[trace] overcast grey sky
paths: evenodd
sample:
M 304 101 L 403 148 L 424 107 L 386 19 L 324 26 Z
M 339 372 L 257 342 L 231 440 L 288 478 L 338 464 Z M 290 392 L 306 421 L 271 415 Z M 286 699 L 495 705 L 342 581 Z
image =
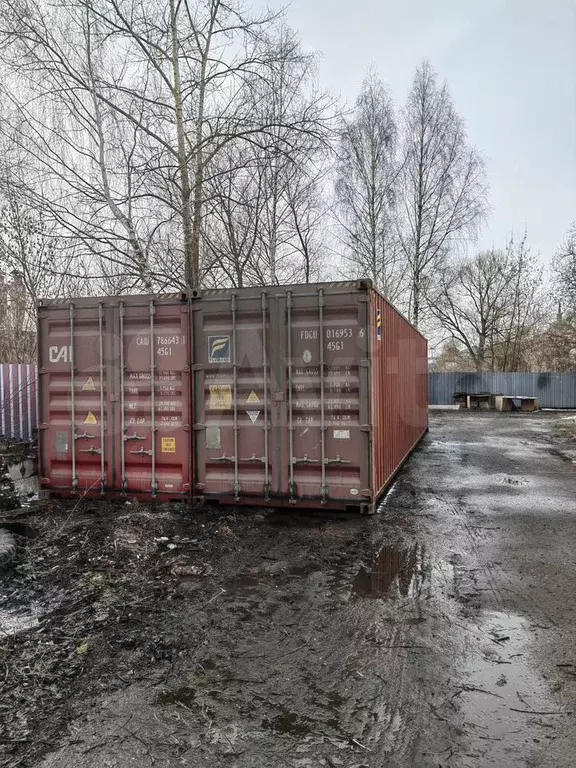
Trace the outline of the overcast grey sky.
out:
M 293 0 L 287 9 L 288 24 L 298 31 L 306 48 L 321 52 L 320 82 L 352 104 L 368 67 L 373 64 L 390 87 L 398 106 L 404 101 L 416 65 L 422 58 L 429 58 L 441 77 L 447 79 L 456 107 L 466 122 L 470 139 L 486 157 L 490 184 L 492 212 L 478 244 L 482 247 L 501 246 L 512 229 L 521 232 L 527 226 L 530 245 L 548 262 L 572 220 L 576 219 L 576 0 Z M 284 4 L 273 0 L 272 8 Z

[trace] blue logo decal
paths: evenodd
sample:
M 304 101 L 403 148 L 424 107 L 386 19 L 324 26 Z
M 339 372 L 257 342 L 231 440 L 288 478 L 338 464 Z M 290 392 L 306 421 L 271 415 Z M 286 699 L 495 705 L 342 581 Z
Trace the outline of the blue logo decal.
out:
M 209 362 L 211 363 L 230 363 L 230 336 L 208 336 Z

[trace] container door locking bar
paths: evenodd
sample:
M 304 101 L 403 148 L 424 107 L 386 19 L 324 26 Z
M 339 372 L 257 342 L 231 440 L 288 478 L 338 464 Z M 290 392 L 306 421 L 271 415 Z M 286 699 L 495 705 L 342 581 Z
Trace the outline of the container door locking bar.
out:
M 328 491 L 326 476 L 326 430 L 327 432 L 325 417 L 325 370 L 324 347 L 324 293 L 321 287 L 318 292 L 319 332 L 320 358 L 320 411 L 321 423 L 320 427 L 321 435 L 321 454 L 322 458 L 321 471 L 321 504 L 327 503 Z
M 267 348 L 267 313 L 266 292 L 262 290 L 261 299 L 262 321 L 262 351 L 263 361 L 262 365 L 263 373 L 263 391 L 264 401 L 263 406 L 264 410 L 263 417 L 264 449 L 264 486 L 263 488 L 265 501 L 269 501 L 271 489 L 269 461 L 269 435 L 270 427 L 268 419 L 268 371 Z
M 293 504 L 297 503 L 297 490 L 294 475 L 294 464 L 299 461 L 293 456 L 294 452 L 294 433 L 293 404 L 293 372 L 292 349 L 292 292 L 288 291 L 286 295 L 287 319 L 287 341 L 288 385 L 288 427 L 290 463 L 289 470 L 289 502 Z
M 150 399 L 151 417 L 150 428 L 151 448 L 148 452 L 141 448 L 138 452 L 131 451 L 131 453 L 138 453 L 142 455 L 146 454 L 151 456 L 151 494 L 152 498 L 156 497 L 158 486 L 156 479 L 156 461 L 155 454 L 156 432 L 156 405 L 155 401 L 156 371 L 154 340 L 154 325 L 155 309 L 154 300 L 151 300 L 149 305 L 150 325 L 150 374 L 151 390 Z
M 236 501 L 240 501 L 240 494 L 239 463 L 238 459 L 239 437 L 238 410 L 238 376 L 237 353 L 237 330 L 236 307 L 236 294 L 232 292 L 231 299 L 232 331 L 232 358 L 233 380 L 233 435 L 235 455 L 232 459 L 234 463 L 234 497 Z
M 76 470 L 76 417 L 75 398 L 76 394 L 75 390 L 76 386 L 75 375 L 75 354 L 74 333 L 75 307 L 73 303 L 70 303 L 69 308 L 70 353 L 70 375 L 71 397 L 71 420 L 72 442 L 72 486 L 73 490 L 77 490 L 79 483 Z
M 100 483 L 102 496 L 105 492 L 106 488 L 105 441 L 105 413 L 104 390 L 104 353 L 103 346 L 104 342 L 103 335 L 103 323 L 104 315 L 103 304 L 101 301 L 98 306 L 99 340 L 99 364 L 100 386 L 100 439 L 101 447 L 100 451 L 101 459 L 101 479 Z

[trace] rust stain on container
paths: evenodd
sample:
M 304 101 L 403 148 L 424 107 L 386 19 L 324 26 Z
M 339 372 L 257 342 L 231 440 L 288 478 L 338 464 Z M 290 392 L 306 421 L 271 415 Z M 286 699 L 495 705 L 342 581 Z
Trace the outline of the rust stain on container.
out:
M 148 498 L 180 498 L 189 496 L 192 470 L 190 430 L 190 315 L 188 302 L 179 294 L 175 296 L 135 296 L 42 302 L 38 309 L 39 373 L 39 471 L 41 488 L 62 494 L 117 495 L 126 494 Z
M 339 509 L 354 507 L 370 513 L 390 482 L 427 429 L 427 341 L 366 281 L 355 283 L 283 286 L 205 292 L 193 300 L 194 328 L 193 336 L 196 494 L 225 503 L 285 505 Z

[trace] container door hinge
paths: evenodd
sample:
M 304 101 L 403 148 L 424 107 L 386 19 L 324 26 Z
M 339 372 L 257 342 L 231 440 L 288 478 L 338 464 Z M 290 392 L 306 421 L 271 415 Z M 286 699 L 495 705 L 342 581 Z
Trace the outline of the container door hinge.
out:
M 360 491 L 360 495 L 364 497 L 371 498 L 373 497 L 373 493 L 371 489 L 363 489 Z
M 195 423 L 193 426 L 193 430 L 196 431 L 201 431 L 205 429 L 205 425 L 201 423 Z
M 199 371 L 203 371 L 204 369 L 204 365 L 200 364 L 193 364 L 191 367 L 192 371 L 196 372 Z
M 359 366 L 364 368 L 368 368 L 371 367 L 371 361 L 368 359 L 361 359 L 359 363 Z
M 373 430 L 372 425 L 366 424 L 360 426 L 360 431 L 365 432 L 371 433 Z

